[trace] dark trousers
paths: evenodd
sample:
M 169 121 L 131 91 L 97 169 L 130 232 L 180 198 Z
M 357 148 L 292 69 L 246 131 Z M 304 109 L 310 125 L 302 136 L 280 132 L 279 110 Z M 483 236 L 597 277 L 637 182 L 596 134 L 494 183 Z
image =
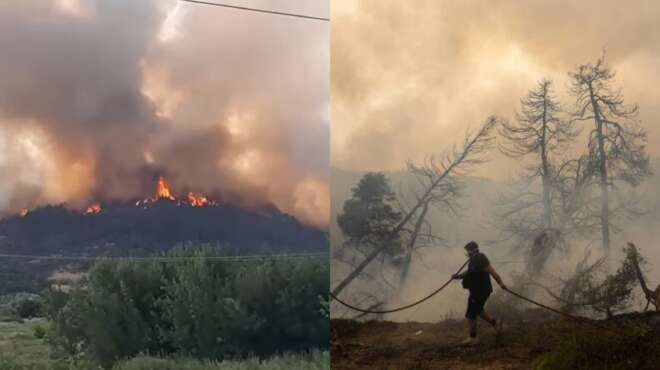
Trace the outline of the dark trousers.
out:
M 490 292 L 479 292 L 471 290 L 468 299 L 467 309 L 465 317 L 471 320 L 476 320 L 478 316 L 482 313 L 486 302 L 490 296 Z

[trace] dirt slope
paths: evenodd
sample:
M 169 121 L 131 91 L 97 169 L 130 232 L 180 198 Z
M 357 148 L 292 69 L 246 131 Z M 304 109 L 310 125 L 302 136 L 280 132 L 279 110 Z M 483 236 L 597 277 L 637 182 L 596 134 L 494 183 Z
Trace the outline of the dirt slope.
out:
M 600 330 L 577 323 L 558 319 L 542 312 L 536 312 L 523 320 L 506 324 L 500 336 L 487 323 L 480 322 L 480 343 L 475 346 L 463 346 L 458 343 L 466 337 L 465 323 L 457 320 L 450 320 L 437 323 L 400 323 L 371 321 L 362 323 L 348 320 L 332 320 L 331 358 L 332 362 L 332 369 L 344 370 L 351 369 L 379 370 L 402 369 L 435 369 L 470 370 L 474 369 L 503 370 L 530 369 L 533 360 L 542 355 L 556 349 L 557 345 L 578 332 L 582 335 L 590 331 Z M 614 319 L 608 326 L 616 333 L 618 325 Z M 660 331 L 651 336 L 660 343 Z M 641 369 L 639 363 L 629 368 Z M 634 321 L 641 321 L 642 315 Z M 643 320 L 648 321 L 648 314 Z M 643 341 L 648 342 L 647 336 Z M 624 369 L 629 367 L 616 367 Z

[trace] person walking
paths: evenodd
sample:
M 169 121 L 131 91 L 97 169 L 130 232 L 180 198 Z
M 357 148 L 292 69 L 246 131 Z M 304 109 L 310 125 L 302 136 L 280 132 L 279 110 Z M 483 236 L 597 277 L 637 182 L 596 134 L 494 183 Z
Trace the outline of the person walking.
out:
M 501 320 L 497 320 L 489 315 L 484 309 L 485 304 L 493 291 L 491 280 L 491 275 L 501 288 L 506 290 L 507 288 L 499 275 L 490 263 L 486 255 L 479 251 L 479 246 L 475 241 L 471 241 L 464 247 L 469 257 L 468 268 L 466 272 L 451 276 L 455 279 L 462 279 L 463 287 L 469 291 L 467 306 L 466 317 L 469 329 L 469 337 L 461 343 L 469 345 L 478 343 L 477 334 L 477 318 L 480 317 L 493 326 L 499 332 L 501 329 Z

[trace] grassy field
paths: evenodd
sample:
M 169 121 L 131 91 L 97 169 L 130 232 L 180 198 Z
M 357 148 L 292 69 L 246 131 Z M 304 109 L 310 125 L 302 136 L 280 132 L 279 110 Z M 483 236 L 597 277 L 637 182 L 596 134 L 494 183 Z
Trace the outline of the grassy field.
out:
M 53 354 L 48 344 L 42 339 L 35 337 L 35 327 L 40 326 L 45 326 L 44 319 L 35 319 L 22 322 L 0 322 L 0 370 L 17 369 L 49 369 L 53 368 L 54 364 Z
M 41 318 L 22 322 L 0 322 L 0 370 L 92 370 L 97 367 L 80 360 L 58 358 L 44 339 L 36 338 L 35 327 L 47 327 L 47 322 Z M 330 361 L 328 352 L 316 352 L 304 355 L 294 354 L 276 357 L 263 361 L 256 359 L 251 359 L 240 361 L 209 362 L 183 358 L 175 359 L 164 359 L 155 357 L 141 356 L 121 362 L 114 367 L 115 370 L 247 370 L 266 369 L 271 370 L 325 370 L 330 368 Z

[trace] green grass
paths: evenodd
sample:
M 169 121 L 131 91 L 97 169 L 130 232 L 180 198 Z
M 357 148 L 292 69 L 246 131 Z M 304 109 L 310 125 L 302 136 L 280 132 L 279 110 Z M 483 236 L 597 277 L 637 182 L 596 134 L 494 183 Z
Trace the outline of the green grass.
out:
M 201 361 L 189 359 L 164 359 L 153 357 L 148 357 L 140 356 L 130 360 L 121 363 L 112 370 L 257 370 L 261 369 L 274 370 L 321 370 L 330 369 L 330 360 L 328 352 L 316 352 L 308 355 L 290 354 L 261 361 L 257 359 L 251 359 L 240 361 L 225 361 L 219 362 L 205 361 Z
M 36 370 L 53 368 L 51 356 L 52 352 L 48 344 L 42 339 L 38 339 L 34 334 L 35 327 L 40 325 L 44 327 L 45 323 L 43 319 L 36 319 L 32 320 L 26 320 L 22 323 L 14 321 L 8 322 L 0 322 L 0 370 L 19 369 L 32 369 Z
M 92 370 L 97 368 L 86 361 L 58 358 L 47 343 L 44 338 L 39 339 L 35 333 L 41 331 L 36 327 L 47 327 L 47 322 L 43 319 L 35 319 L 22 322 L 0 322 L 0 370 Z M 112 370 L 258 370 L 323 370 L 330 369 L 330 360 L 328 352 L 316 352 L 309 354 L 289 354 L 261 361 L 257 359 L 249 359 L 241 361 L 231 361 L 213 362 L 184 358 L 168 359 L 146 356 L 140 356 L 123 361 L 116 365 Z

